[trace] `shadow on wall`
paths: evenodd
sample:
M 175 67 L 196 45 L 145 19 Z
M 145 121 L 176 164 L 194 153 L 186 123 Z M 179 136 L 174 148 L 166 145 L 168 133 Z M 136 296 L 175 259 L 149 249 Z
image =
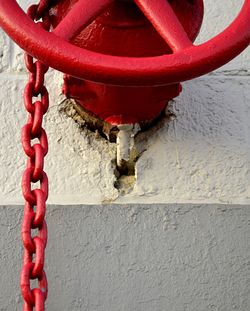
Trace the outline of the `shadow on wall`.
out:
M 50 289 L 47 305 L 47 310 L 60 311 L 84 310 L 89 311 L 117 310 L 156 311 L 169 310 L 174 311 L 185 310 L 190 311 L 229 310 L 245 311 L 249 309 L 250 303 L 248 291 L 249 276 L 249 250 L 246 246 L 249 233 L 248 223 L 250 215 L 250 210 L 244 206 L 204 205 L 180 205 L 176 205 L 76 206 L 49 206 L 47 218 L 50 231 L 50 237 L 47 250 L 46 269 L 49 279 Z M 12 207 L 0 208 L 0 219 L 4 219 L 9 229 L 4 224 L 0 224 L 1 274 L 1 291 L 0 302 L 3 310 L 14 310 L 21 307 L 21 299 L 18 286 L 21 251 L 20 242 L 18 238 L 22 207 Z

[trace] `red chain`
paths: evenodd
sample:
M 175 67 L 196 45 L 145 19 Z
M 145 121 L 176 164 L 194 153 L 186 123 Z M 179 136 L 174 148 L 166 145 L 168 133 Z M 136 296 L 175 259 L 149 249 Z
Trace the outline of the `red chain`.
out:
M 24 257 L 20 280 L 21 291 L 24 301 L 23 311 L 44 311 L 48 290 L 48 286 L 44 266 L 45 251 L 47 240 L 47 228 L 45 220 L 46 202 L 48 195 L 48 179 L 44 170 L 44 158 L 48 151 L 48 144 L 46 132 L 42 127 L 43 117 L 48 110 L 49 102 L 48 92 L 44 84 L 44 76 L 48 69 L 45 65 L 38 61 L 34 61 L 32 56 L 25 54 L 25 60 L 26 66 L 29 72 L 29 80 L 24 91 L 24 104 L 29 116 L 26 124 L 23 128 L 21 138 L 24 151 L 28 158 L 27 165 L 22 178 L 22 190 L 25 201 L 24 215 L 21 232 L 24 249 Z M 32 5 L 28 10 L 28 15 L 34 20 L 39 20 L 41 17 L 43 21 L 38 23 L 45 29 L 49 30 L 49 22 L 48 15 L 45 14 L 49 7 L 49 0 L 41 0 L 38 5 Z M 30 281 L 35 279 L 39 282 L 37 288 L 31 289 Z M 40 188 L 34 189 L 35 184 L 39 182 Z M 32 100 L 35 96 L 36 100 Z M 36 143 L 32 142 L 36 139 Z

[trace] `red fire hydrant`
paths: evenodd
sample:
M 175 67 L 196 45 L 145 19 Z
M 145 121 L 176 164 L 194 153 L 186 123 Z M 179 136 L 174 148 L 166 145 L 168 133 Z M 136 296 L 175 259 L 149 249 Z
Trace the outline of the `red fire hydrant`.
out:
M 169 100 L 179 95 L 181 88 L 180 83 L 166 84 L 135 87 L 135 85 L 127 86 L 120 84 L 117 80 L 117 85 L 105 83 L 101 83 L 75 78 L 67 74 L 65 77 L 63 90 L 65 95 L 76 100 L 84 109 L 98 118 L 114 125 L 125 124 L 146 123 L 155 118 L 162 112 Z M 88 26 L 71 39 L 71 42 L 77 46 L 95 52 L 108 55 L 127 57 L 133 57 L 144 58 L 172 54 L 172 50 L 133 1 L 115 1 L 107 9 Z M 180 21 L 191 43 L 196 38 L 201 26 L 203 15 L 203 0 L 197 0 L 193 1 L 180 0 L 176 1 L 172 1 L 172 7 L 176 15 Z M 68 13 L 77 0 L 68 0 L 59 3 L 51 9 L 50 17 L 53 28 L 56 28 Z
M 240 53 L 245 48 L 249 45 L 250 37 L 250 0 L 246 0 L 240 13 L 234 22 L 220 34 L 207 42 L 197 46 L 193 44 L 202 24 L 203 14 L 203 0 L 101 0 L 89 1 L 85 0 L 45 1 L 46 13 L 39 17 L 46 18 L 51 32 L 45 31 L 25 15 L 14 0 L 9 1 L 0 1 L 0 11 L 1 25 L 20 46 L 47 65 L 65 73 L 65 80 L 63 90 L 66 96 L 77 100 L 85 110 L 101 120 L 114 124 L 130 124 L 146 122 L 158 116 L 165 107 L 168 101 L 177 96 L 181 90 L 180 82 L 202 75 L 224 64 Z

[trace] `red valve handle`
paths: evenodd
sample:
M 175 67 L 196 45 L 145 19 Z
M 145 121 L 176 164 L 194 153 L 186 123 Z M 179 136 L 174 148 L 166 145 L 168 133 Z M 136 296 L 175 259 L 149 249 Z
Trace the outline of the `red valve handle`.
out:
M 149 85 L 158 85 L 170 83 L 175 83 L 194 78 L 207 73 L 223 65 L 241 53 L 250 43 L 250 0 L 246 0 L 237 18 L 221 33 L 203 44 L 196 46 L 190 41 L 168 2 L 164 0 L 134 0 L 158 32 L 173 50 L 173 54 L 160 56 L 140 58 L 111 56 L 97 53 L 80 48 L 66 41 L 70 39 L 92 21 L 108 6 L 115 0 L 79 0 L 52 33 L 43 30 L 28 17 L 14 0 L 0 0 L 0 24 L 7 33 L 25 50 L 30 54 L 51 67 L 75 77 L 98 82 L 119 85 L 132 85 L 136 86 Z

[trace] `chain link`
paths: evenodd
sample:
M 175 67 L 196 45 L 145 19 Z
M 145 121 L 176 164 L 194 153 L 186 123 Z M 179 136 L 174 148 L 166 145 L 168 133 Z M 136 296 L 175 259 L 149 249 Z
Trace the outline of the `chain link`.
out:
M 29 75 L 29 79 L 24 91 L 24 105 L 29 115 L 27 123 L 22 129 L 21 139 L 24 151 L 28 158 L 27 162 L 27 166 L 23 174 L 22 183 L 22 190 L 25 201 L 24 214 L 21 233 L 24 249 L 23 265 L 20 278 L 20 286 L 24 302 L 23 311 L 44 311 L 48 290 L 47 278 L 44 269 L 45 250 L 47 242 L 47 226 L 45 221 L 46 203 L 48 196 L 48 179 L 44 169 L 44 158 L 48 151 L 48 143 L 46 133 L 42 126 L 44 114 L 47 112 L 49 104 L 49 97 L 48 92 L 44 84 L 44 78 L 48 68 L 39 61 L 35 61 L 32 56 L 25 54 L 25 62 Z M 50 26 L 48 12 L 51 4 L 51 0 L 40 0 L 39 4 L 31 6 L 28 10 L 27 15 L 49 32 Z M 37 280 L 38 283 L 36 288 L 31 289 L 31 280 Z M 35 189 L 37 182 L 40 187 Z

